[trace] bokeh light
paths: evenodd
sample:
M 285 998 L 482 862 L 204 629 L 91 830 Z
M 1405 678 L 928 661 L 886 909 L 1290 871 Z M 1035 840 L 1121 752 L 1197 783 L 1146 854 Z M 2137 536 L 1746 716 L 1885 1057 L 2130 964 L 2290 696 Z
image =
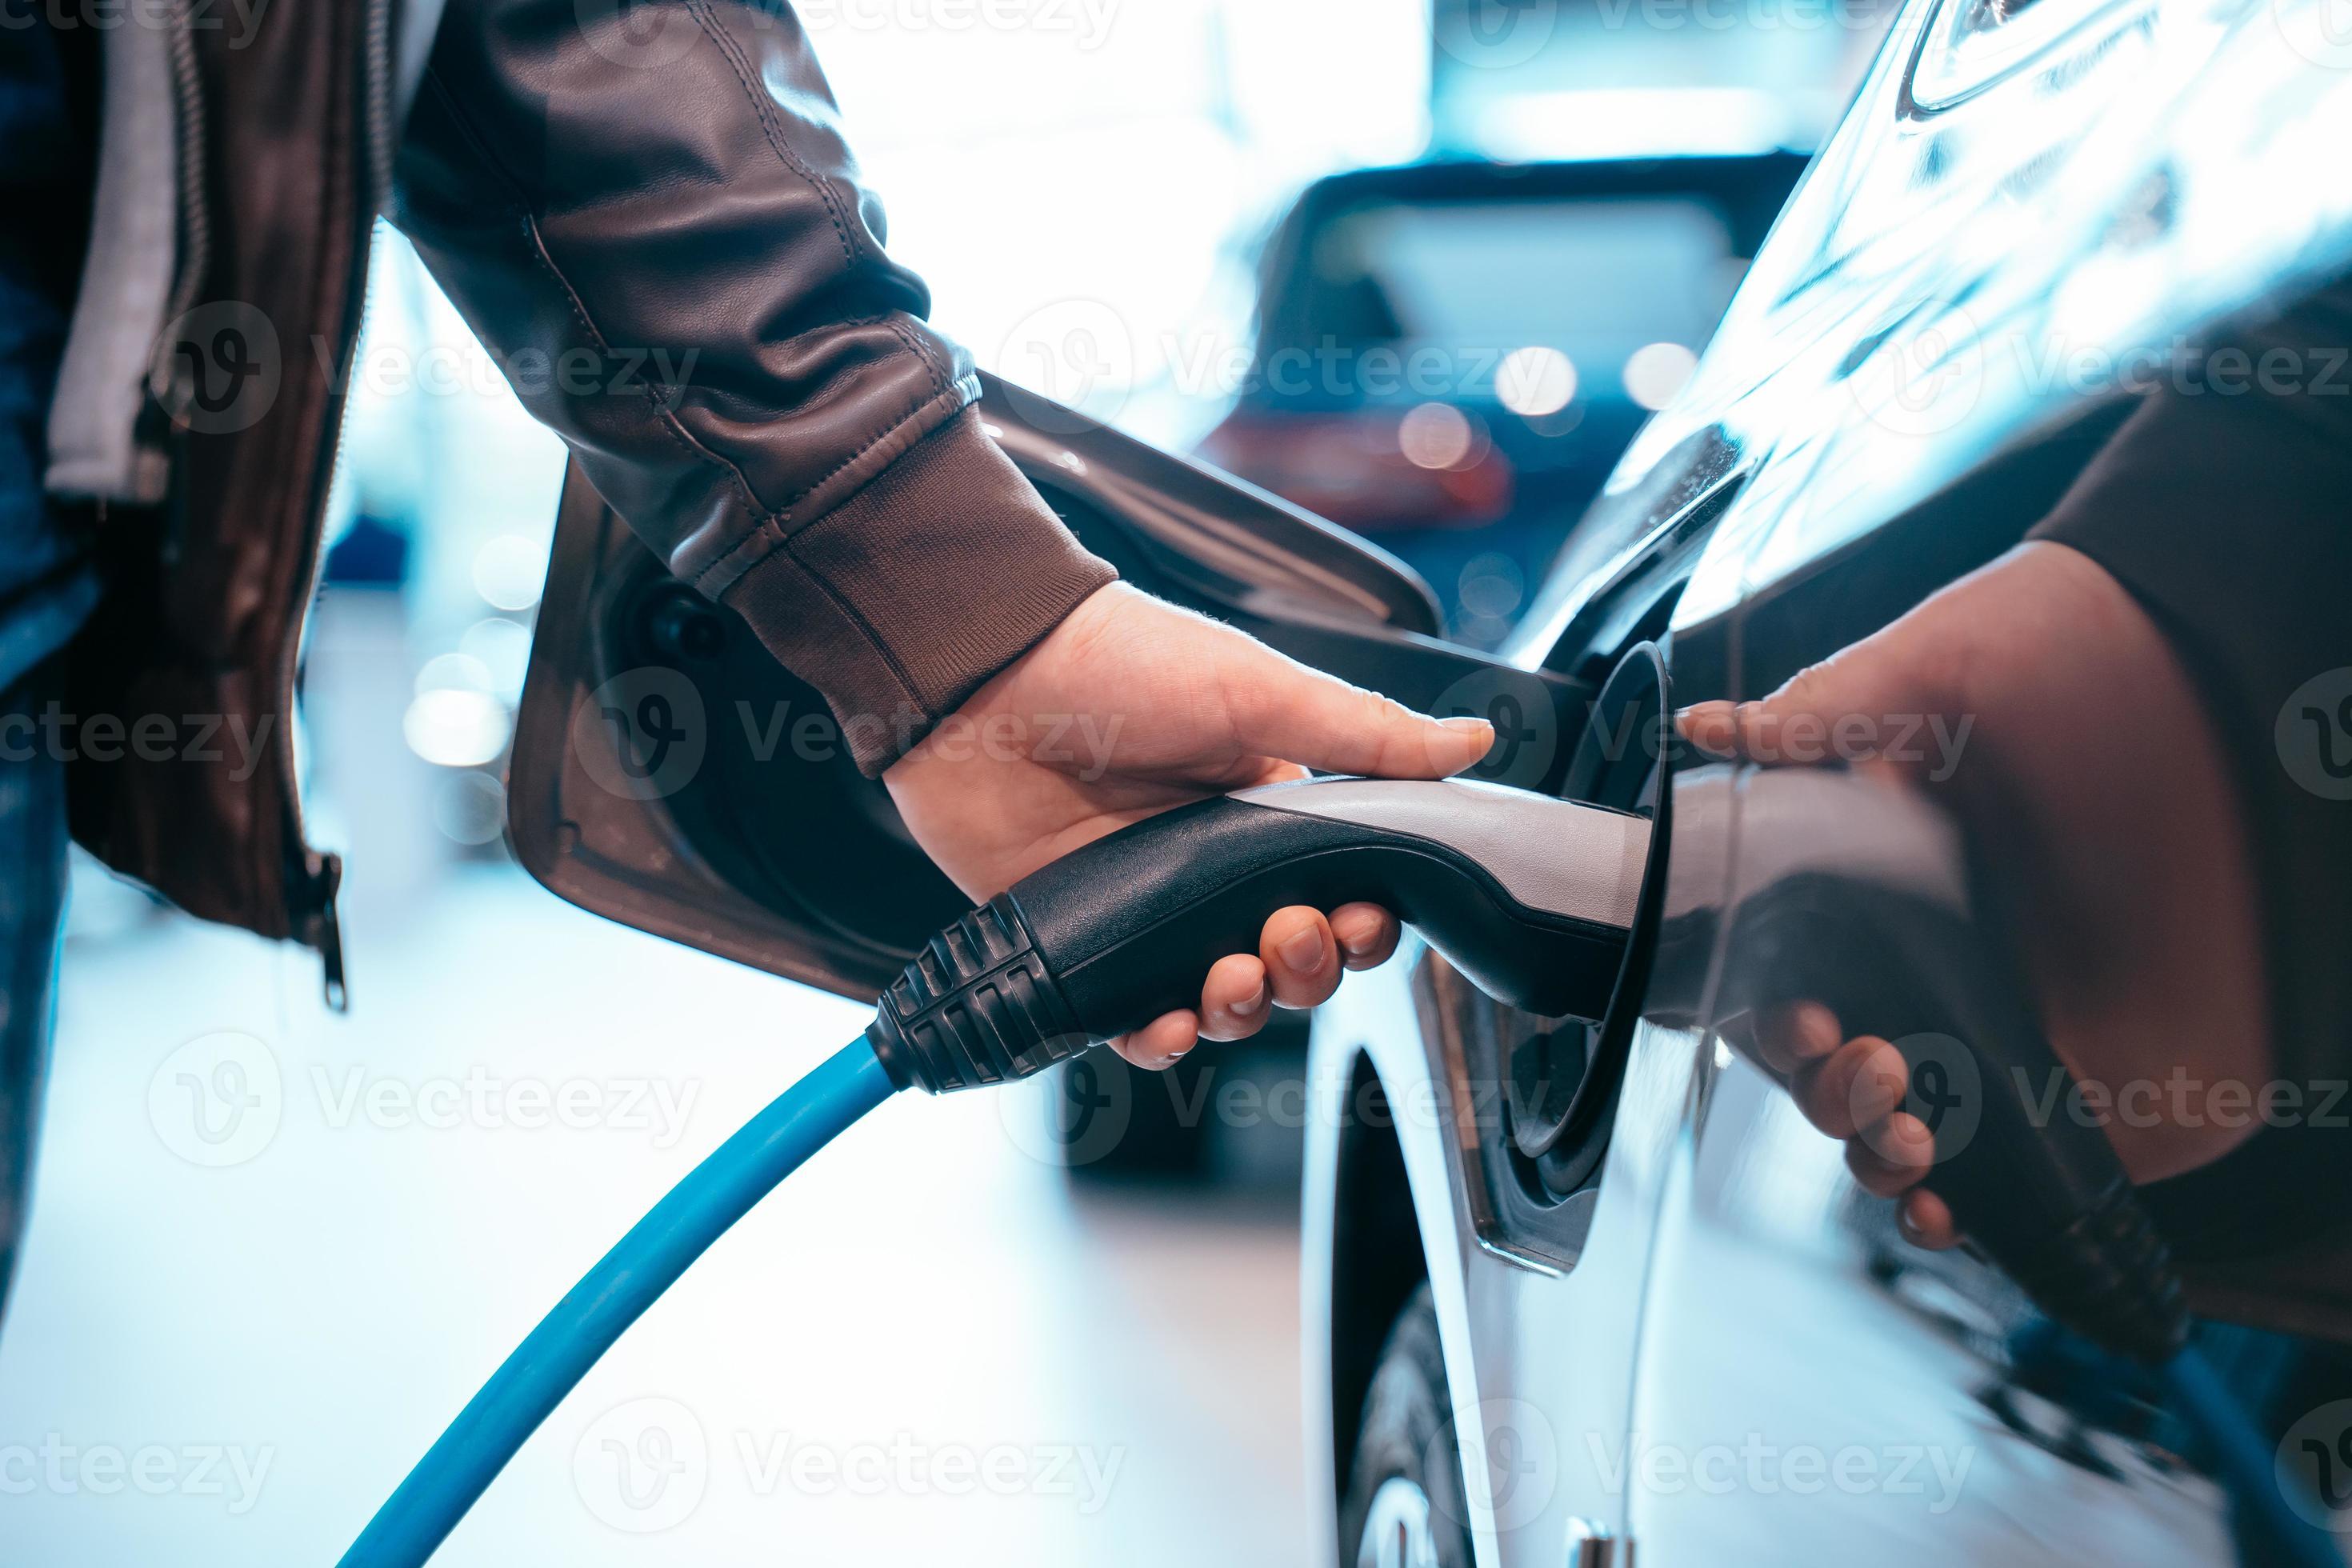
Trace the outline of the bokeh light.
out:
M 1696 356 L 1689 348 L 1675 342 L 1654 342 L 1640 348 L 1627 358 L 1621 377 L 1629 398 L 1641 407 L 1654 411 L 1668 405 L 1688 382 L 1696 365 Z
M 500 610 L 520 611 L 538 604 L 548 566 L 548 549 L 545 542 L 512 533 L 494 537 L 481 546 L 474 558 L 472 574 L 476 590 L 487 603 Z
M 1428 469 L 1448 469 L 1460 464 L 1470 455 L 1475 437 L 1465 415 L 1447 404 L 1430 402 L 1414 406 L 1400 422 L 1398 438 L 1401 450 L 1412 464 Z
M 403 719 L 403 735 L 412 751 L 426 762 L 446 767 L 477 767 L 495 760 L 507 744 L 512 724 L 508 708 L 488 692 L 446 687 L 420 692 L 410 704 Z
M 1558 349 L 1532 344 L 1511 352 L 1501 360 L 1495 377 L 1496 397 L 1506 409 L 1532 420 L 1557 414 L 1574 399 L 1578 384 L 1576 370 L 1569 356 Z

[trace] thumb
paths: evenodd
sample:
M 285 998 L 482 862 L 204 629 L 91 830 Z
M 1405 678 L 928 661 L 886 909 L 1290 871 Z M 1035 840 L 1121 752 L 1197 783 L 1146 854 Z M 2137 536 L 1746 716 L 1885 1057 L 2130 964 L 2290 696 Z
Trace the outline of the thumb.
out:
M 1824 661 L 1807 667 L 1763 699 L 1748 701 L 1710 701 L 1682 710 L 1675 717 L 1685 737 L 1705 752 L 1764 763 L 1816 763 L 1831 760 L 1857 761 L 1874 754 L 1900 721 L 1923 714 L 1926 700 L 1889 629 L 1846 647 Z
M 1260 647 L 1245 668 L 1228 676 L 1227 700 L 1237 740 L 1248 752 L 1301 764 L 1316 771 L 1394 778 L 1443 778 L 1480 762 L 1494 743 L 1494 731 L 1486 721 L 1474 717 L 1432 718 L 1381 695 L 1300 664 L 1271 649 Z

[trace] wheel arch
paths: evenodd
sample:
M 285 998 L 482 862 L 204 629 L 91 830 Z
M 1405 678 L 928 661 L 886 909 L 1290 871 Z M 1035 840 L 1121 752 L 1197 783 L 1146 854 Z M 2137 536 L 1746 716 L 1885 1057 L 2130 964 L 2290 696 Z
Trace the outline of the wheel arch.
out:
M 1349 1486 L 1348 1468 L 1372 1376 L 1392 1322 L 1417 1288 L 1428 1279 L 1427 1256 L 1406 1168 L 1404 1151 L 1384 1086 L 1370 1052 L 1352 1052 L 1332 1158 L 1328 1287 L 1326 1311 L 1328 1440 L 1333 1457 L 1331 1506 L 1336 1509 Z

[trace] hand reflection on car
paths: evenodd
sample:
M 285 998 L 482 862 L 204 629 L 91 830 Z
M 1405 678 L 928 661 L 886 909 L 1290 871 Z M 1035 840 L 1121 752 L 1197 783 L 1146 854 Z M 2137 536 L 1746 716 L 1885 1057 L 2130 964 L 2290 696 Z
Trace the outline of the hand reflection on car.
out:
M 2014 942 L 2053 1047 L 2079 1082 L 2107 1092 L 2181 1074 L 2197 1083 L 2265 1083 L 2272 1069 L 2255 888 L 2240 805 L 2200 696 L 2157 623 L 2103 567 L 2063 544 L 2024 543 L 1755 702 L 1699 704 L 1677 716 L 1683 735 L 1706 753 L 1774 767 L 1836 761 L 1933 794 L 1973 838 L 1993 885 L 1983 889 L 1994 933 Z M 1903 1106 L 1909 1085 L 1903 1056 L 1885 1038 L 1848 1035 L 1829 1006 L 1802 1001 L 1749 1019 L 1733 1039 L 1781 1081 L 1812 1125 L 1844 1144 L 1855 1181 L 1871 1193 L 1899 1200 L 1898 1223 L 1915 1243 L 1938 1248 L 1959 1240 L 1949 1208 L 1921 1185 L 1932 1170 L 1929 1131 Z M 2259 1122 L 2228 1125 L 2172 1096 L 2146 1095 L 2147 1114 L 2105 1118 L 2105 1131 L 2133 1181 L 2145 1184 L 2210 1163 L 2244 1141 Z M 1952 754 L 1874 748 L 1832 758 L 1821 737 L 1916 733 L 1926 720 L 1964 741 Z

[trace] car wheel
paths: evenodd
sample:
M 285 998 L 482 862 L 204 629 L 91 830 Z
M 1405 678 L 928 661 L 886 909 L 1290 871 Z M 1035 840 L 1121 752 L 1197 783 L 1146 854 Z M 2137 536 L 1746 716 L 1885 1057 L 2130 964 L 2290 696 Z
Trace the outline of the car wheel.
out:
M 1435 1311 L 1425 1282 L 1404 1305 L 1391 1327 L 1369 1388 L 1340 1515 L 1343 1562 L 1358 1568 L 1472 1568 L 1472 1549 Z

